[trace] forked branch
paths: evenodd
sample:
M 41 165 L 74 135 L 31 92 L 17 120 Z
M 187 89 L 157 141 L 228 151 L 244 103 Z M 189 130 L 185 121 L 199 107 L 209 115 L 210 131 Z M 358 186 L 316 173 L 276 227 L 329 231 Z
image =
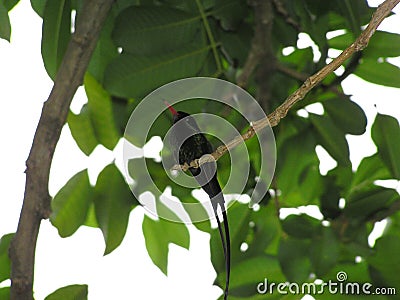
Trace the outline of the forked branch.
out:
M 337 57 L 319 71 L 305 80 L 306 81 L 277 108 L 265 118 L 254 122 L 244 134 L 236 137 L 231 141 L 225 145 L 219 147 L 211 154 L 195 160 L 188 164 L 172 166 L 172 169 L 186 171 L 191 167 L 196 168 L 200 167 L 203 163 L 217 160 L 229 150 L 248 139 L 252 138 L 258 131 L 268 126 L 274 127 L 279 124 L 280 120 L 286 116 L 288 112 L 294 105 L 305 97 L 307 93 L 311 91 L 316 86 L 324 80 L 327 76 L 338 68 L 355 53 L 360 51 L 367 47 L 370 39 L 382 21 L 388 16 L 391 11 L 400 1 L 400 0 L 386 0 L 378 7 L 372 16 L 368 25 L 355 41 L 349 46 Z

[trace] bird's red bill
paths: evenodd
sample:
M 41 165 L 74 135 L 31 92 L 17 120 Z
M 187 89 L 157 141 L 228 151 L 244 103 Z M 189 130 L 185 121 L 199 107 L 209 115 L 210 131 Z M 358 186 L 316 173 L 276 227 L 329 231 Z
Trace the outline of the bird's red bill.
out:
M 165 105 L 166 105 L 173 115 L 177 115 L 177 111 L 165 100 L 164 101 Z

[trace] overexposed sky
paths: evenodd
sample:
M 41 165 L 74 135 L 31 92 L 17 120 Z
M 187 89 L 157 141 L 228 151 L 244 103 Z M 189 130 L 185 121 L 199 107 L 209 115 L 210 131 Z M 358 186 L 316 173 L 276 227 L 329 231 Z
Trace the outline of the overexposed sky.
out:
M 212 284 L 216 276 L 209 259 L 209 236 L 190 227 L 191 237 L 191 245 L 189 251 L 176 246 L 170 246 L 169 269 L 169 278 L 165 277 L 151 261 L 145 248 L 141 225 L 143 214 L 142 208 L 137 208 L 131 214 L 128 230 L 122 245 L 112 253 L 103 258 L 104 244 L 100 230 L 82 227 L 71 238 L 61 239 L 49 221 L 42 221 L 37 247 L 35 274 L 35 298 L 39 300 L 58 288 L 70 284 L 89 284 L 89 299 L 178 299 L 211 299 L 215 299 L 223 292 Z M 10 13 L 12 28 L 11 44 L 0 39 L 0 99 L 2 107 L 2 114 L 0 120 L 2 145 L 0 160 L 1 167 L 2 191 L 0 201 L 0 236 L 16 230 L 23 198 L 25 178 L 25 162 L 28 156 L 32 141 L 43 103 L 48 97 L 52 84 L 44 69 L 40 52 L 41 20 L 31 9 L 29 1 L 23 0 Z M 52 196 L 77 172 L 88 166 L 92 182 L 103 167 L 119 155 L 118 150 L 111 152 L 99 146 L 88 159 L 76 146 L 66 126 L 56 151 L 52 167 L 49 189 Z M 397 103 L 400 95 L 400 90 L 373 85 L 351 75 L 343 84 L 346 93 L 354 95 L 352 99 L 366 110 L 370 126 L 377 111 L 395 116 L 400 119 L 400 108 Z M 350 137 L 352 161 L 358 163 L 362 157 L 376 152 L 367 135 L 363 137 Z M 385 22 L 379 29 L 400 32 L 400 16 L 393 16 Z M 81 88 L 73 104 L 78 109 L 85 97 Z M 368 1 L 376 5 L 382 1 Z M 4 282 L 0 286 L 6 286 L 10 282 Z

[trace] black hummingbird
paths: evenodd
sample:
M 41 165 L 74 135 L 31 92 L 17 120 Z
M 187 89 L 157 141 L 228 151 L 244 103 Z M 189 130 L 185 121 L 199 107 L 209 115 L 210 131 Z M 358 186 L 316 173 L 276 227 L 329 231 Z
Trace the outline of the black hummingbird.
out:
M 213 153 L 213 147 L 199 128 L 194 118 L 185 112 L 177 111 L 165 101 L 166 104 L 173 116 L 173 126 L 171 130 L 171 138 L 170 142 L 172 147 L 174 147 L 180 165 L 188 164 L 196 159 L 200 159 L 203 155 Z M 217 222 L 218 228 L 222 243 L 225 261 L 226 275 L 226 281 L 224 293 L 224 299 L 227 299 L 229 287 L 230 271 L 230 238 L 228 221 L 224 199 L 220 185 L 217 179 L 216 162 L 206 162 L 198 168 L 189 168 L 190 172 L 208 195 L 210 199 Z M 222 221 L 219 219 L 217 211 L 219 205 L 223 216 Z M 221 223 L 224 222 L 224 232 L 223 232 Z

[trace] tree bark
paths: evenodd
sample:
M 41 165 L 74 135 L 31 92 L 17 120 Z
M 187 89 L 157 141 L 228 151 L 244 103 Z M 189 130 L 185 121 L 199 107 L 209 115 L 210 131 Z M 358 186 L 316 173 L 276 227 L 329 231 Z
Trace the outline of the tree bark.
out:
M 95 47 L 103 24 L 114 1 L 110 0 L 87 0 L 79 12 L 75 31 L 72 36 L 55 80 L 54 85 L 48 99 L 43 105 L 42 112 L 36 131 L 30 153 L 26 163 L 26 181 L 24 199 L 17 230 L 10 247 L 9 253 L 11 262 L 11 300 L 33 299 L 33 285 L 35 249 L 41 220 L 48 218 L 51 212 L 50 204 L 51 198 L 48 192 L 48 184 L 50 168 L 55 148 L 60 136 L 62 128 L 66 121 L 71 101 L 78 87 L 82 84 L 84 75 Z
M 354 54 L 366 48 L 370 39 L 375 32 L 382 21 L 389 15 L 391 11 L 400 1 L 400 0 L 387 0 L 380 4 L 372 16 L 368 25 L 355 41 L 350 45 L 336 58 L 316 73 L 308 77 L 300 87 L 295 92 L 288 96 L 284 102 L 265 118 L 253 122 L 245 133 L 234 138 L 225 145 L 220 146 L 210 155 L 206 155 L 199 159 L 194 160 L 189 164 L 179 165 L 175 165 L 170 169 L 186 171 L 190 168 L 197 168 L 207 162 L 216 161 L 231 149 L 251 138 L 260 130 L 268 126 L 273 127 L 278 125 L 281 119 L 285 117 L 290 109 L 298 102 L 302 100 L 312 89 L 322 82 L 327 76 L 338 68 L 348 59 Z M 244 68 L 245 70 L 242 75 L 238 80 L 238 85 L 245 86 L 249 77 L 254 70 L 256 61 L 255 57 L 256 53 L 251 54 L 252 50 L 251 51 Z

